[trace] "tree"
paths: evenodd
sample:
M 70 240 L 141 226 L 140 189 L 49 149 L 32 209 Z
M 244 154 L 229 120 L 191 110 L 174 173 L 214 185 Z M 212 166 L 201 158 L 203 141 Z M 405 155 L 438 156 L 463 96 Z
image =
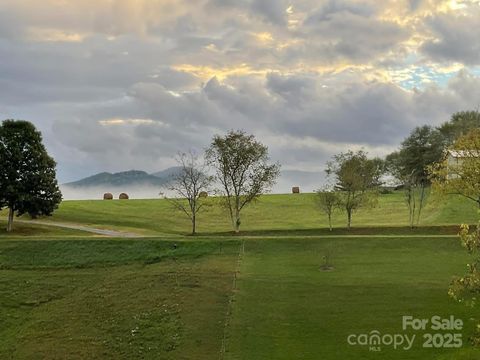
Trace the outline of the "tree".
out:
M 435 164 L 430 167 L 430 174 L 434 190 L 438 193 L 448 195 L 459 195 L 473 201 L 480 207 L 480 129 L 475 129 L 457 139 L 450 149 L 457 157 L 445 156 L 443 160 Z
M 444 145 L 442 136 L 439 131 L 429 126 L 416 127 L 405 140 L 401 144 L 399 151 L 389 155 L 387 161 L 391 167 L 392 161 L 395 169 L 395 175 L 400 175 L 401 178 L 407 178 L 415 179 L 416 183 L 428 185 L 429 181 L 428 167 L 442 159 L 444 150 Z
M 206 152 L 206 156 L 208 163 L 216 170 L 216 178 L 221 185 L 221 191 L 232 222 L 232 226 L 235 232 L 239 232 L 241 221 L 240 215 L 243 208 L 255 200 L 262 194 L 268 191 L 274 184 L 279 174 L 280 168 L 280 164 L 269 164 L 268 148 L 256 140 L 253 135 L 248 135 L 242 131 L 231 131 L 225 136 L 215 136 L 210 146 Z
M 43 215 L 50 216 L 58 206 L 62 199 L 56 178 L 56 163 L 48 154 L 42 142 L 41 133 L 35 129 L 34 125 L 26 121 L 4 120 L 0 127 L 0 157 L 2 165 L 0 169 L 0 203 L 9 208 L 7 231 L 12 231 L 14 215 L 20 216 L 28 213 L 32 218 Z
M 407 138 L 402 143 L 399 150 L 387 156 L 386 161 L 386 167 L 389 173 L 395 177 L 402 185 L 405 193 L 405 198 L 409 213 L 409 223 L 412 228 L 419 223 L 422 211 L 426 203 L 428 196 L 428 188 L 430 184 L 429 175 L 429 167 L 442 158 L 444 150 L 444 143 L 443 138 L 439 130 L 429 126 L 416 127 Z
M 327 176 L 333 177 L 334 185 L 335 189 L 338 190 L 339 204 L 347 212 L 347 227 L 351 229 L 352 216 L 355 211 L 364 206 L 374 204 L 378 194 L 377 190 L 381 183 L 380 178 L 383 173 L 383 162 L 379 159 L 367 159 L 367 153 L 361 150 L 357 152 L 350 151 L 343 153 L 334 156 L 333 161 L 327 163 Z
M 387 170 L 396 180 L 400 182 L 405 196 L 405 202 L 409 211 L 409 224 L 412 229 L 419 224 L 422 211 L 426 203 L 428 194 L 427 187 L 427 182 L 417 177 L 419 173 L 423 176 L 421 172 L 416 171 L 412 169 L 410 173 L 406 172 L 405 165 L 398 151 L 387 156 L 386 163 Z
M 207 175 L 205 164 L 201 163 L 199 158 L 194 152 L 187 153 L 179 153 L 177 161 L 180 166 L 180 170 L 173 175 L 167 186 L 169 190 L 175 193 L 178 197 L 167 198 L 173 206 L 182 212 L 190 219 L 192 226 L 192 235 L 196 235 L 197 214 L 204 208 L 205 202 L 205 198 L 202 193 L 208 193 L 214 177 Z
M 316 196 L 315 198 L 316 204 L 322 212 L 323 211 L 327 216 L 329 224 L 329 230 L 332 231 L 332 216 L 334 211 L 339 205 L 339 199 L 336 192 L 327 190 L 325 189 L 321 189 L 316 192 Z
M 480 222 L 475 230 L 471 232 L 468 225 L 462 225 L 459 235 L 463 246 L 467 249 L 467 251 L 472 257 L 472 263 L 468 263 L 468 272 L 464 277 L 457 278 L 452 281 L 448 292 L 450 296 L 457 301 L 465 303 L 473 306 L 477 304 L 477 298 L 480 291 L 480 259 L 478 256 L 480 249 Z M 472 342 L 476 345 L 480 345 L 480 325 L 477 325 L 475 333 L 471 338 Z
M 458 138 L 465 135 L 470 131 L 477 128 L 480 128 L 480 111 L 461 111 L 453 114 L 450 120 L 441 125 L 438 129 L 442 135 L 444 139 L 444 143 L 447 147 L 452 145 Z

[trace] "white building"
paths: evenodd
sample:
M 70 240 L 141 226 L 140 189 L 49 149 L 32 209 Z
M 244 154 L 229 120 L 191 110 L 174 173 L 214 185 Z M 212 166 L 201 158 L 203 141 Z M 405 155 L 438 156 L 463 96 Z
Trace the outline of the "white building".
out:
M 475 157 L 476 158 L 480 158 L 480 151 L 476 150 L 447 150 L 447 164 L 448 172 L 447 179 L 453 179 L 458 177 L 456 168 L 462 165 L 464 159 L 469 158 Z

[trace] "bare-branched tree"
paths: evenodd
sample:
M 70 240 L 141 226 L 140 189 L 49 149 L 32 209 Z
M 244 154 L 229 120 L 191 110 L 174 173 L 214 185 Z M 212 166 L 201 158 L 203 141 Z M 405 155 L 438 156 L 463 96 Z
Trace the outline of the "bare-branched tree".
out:
M 198 155 L 191 151 L 188 153 L 180 153 L 177 157 L 177 161 L 179 165 L 179 169 L 171 178 L 166 187 L 174 196 L 165 198 L 178 210 L 185 214 L 191 220 L 192 228 L 192 235 L 196 235 L 197 218 L 198 214 L 204 207 L 208 193 L 213 182 L 213 177 L 208 175 L 205 163 Z

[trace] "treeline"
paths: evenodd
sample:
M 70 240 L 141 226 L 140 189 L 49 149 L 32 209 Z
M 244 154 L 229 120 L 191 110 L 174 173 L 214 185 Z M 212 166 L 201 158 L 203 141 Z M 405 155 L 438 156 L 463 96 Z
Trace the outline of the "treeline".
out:
M 418 223 L 425 204 L 430 186 L 441 193 L 461 195 L 480 204 L 480 113 L 476 111 L 454 113 L 450 120 L 438 127 L 424 126 L 415 128 L 401 144 L 398 150 L 384 158 L 369 158 L 365 151 L 349 151 L 336 155 L 327 164 L 326 170 L 330 185 L 317 192 L 316 201 L 319 207 L 328 217 L 331 230 L 334 211 L 339 208 L 345 212 L 347 226 L 351 228 L 353 216 L 360 208 L 375 205 L 380 191 L 384 188 L 385 177 L 390 177 L 404 191 L 411 227 Z M 181 171 L 172 178 L 168 188 L 177 196 L 167 199 L 190 219 L 192 234 L 196 233 L 197 217 L 200 211 L 211 203 L 204 200 L 208 193 L 213 193 L 230 216 L 234 232 L 240 231 L 242 210 L 262 194 L 269 191 L 279 175 L 280 164 L 270 162 L 268 148 L 250 135 L 242 131 L 231 131 L 225 135 L 215 135 L 205 153 L 200 156 L 190 153 L 181 153 L 178 157 Z M 48 154 L 43 144 L 41 135 L 30 122 L 22 121 L 4 120 L 0 127 L 0 207 L 9 209 L 7 230 L 12 231 L 14 215 L 28 214 L 33 217 L 52 214 L 62 199 L 56 178 L 56 163 Z M 447 149 L 453 149 L 460 160 L 454 166 L 448 162 L 445 155 Z M 213 175 L 209 175 L 207 168 L 213 170 Z
M 480 152 L 480 113 L 476 111 L 465 111 L 453 114 L 450 120 L 437 127 L 427 125 L 415 128 L 401 144 L 398 150 L 390 154 L 383 159 L 378 158 L 370 159 L 364 151 L 348 152 L 337 155 L 327 164 L 327 176 L 330 184 L 317 192 L 316 202 L 319 208 L 327 215 L 331 229 L 334 210 L 339 209 L 345 212 L 347 217 L 347 227 L 351 226 L 353 213 L 362 207 L 374 205 L 386 177 L 405 193 L 405 200 L 409 214 L 409 221 L 411 228 L 419 223 L 422 210 L 425 206 L 430 186 L 442 193 L 461 195 L 480 203 L 480 180 L 477 174 L 480 170 L 479 158 Z M 455 167 L 448 163 L 446 153 L 449 149 L 457 151 L 456 156 L 462 158 Z

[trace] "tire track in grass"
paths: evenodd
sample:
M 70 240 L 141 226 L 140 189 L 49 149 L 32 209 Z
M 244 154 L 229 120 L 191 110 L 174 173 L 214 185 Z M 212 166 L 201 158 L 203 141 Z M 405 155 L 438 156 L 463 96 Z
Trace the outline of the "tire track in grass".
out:
M 140 234 L 129 232 L 120 231 L 107 229 L 101 229 L 89 226 L 77 224 L 64 223 L 44 221 L 36 221 L 20 220 L 16 220 L 16 222 L 26 224 L 40 225 L 68 229 L 73 230 L 77 230 L 99 235 L 110 237 L 130 238 L 134 238 L 145 237 Z
M 233 310 L 233 305 L 235 301 L 235 297 L 237 290 L 237 278 L 240 273 L 240 270 L 245 253 L 245 240 L 243 240 L 240 246 L 232 281 L 232 290 L 229 298 L 226 312 L 225 317 L 223 333 L 222 342 L 219 359 L 221 360 L 225 359 L 227 336 L 227 334 Z

